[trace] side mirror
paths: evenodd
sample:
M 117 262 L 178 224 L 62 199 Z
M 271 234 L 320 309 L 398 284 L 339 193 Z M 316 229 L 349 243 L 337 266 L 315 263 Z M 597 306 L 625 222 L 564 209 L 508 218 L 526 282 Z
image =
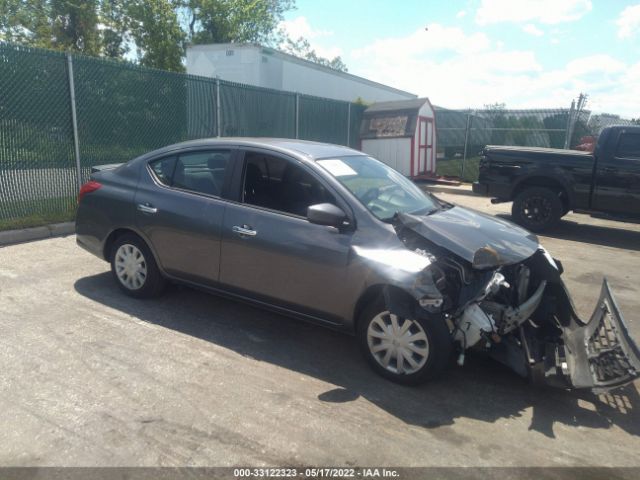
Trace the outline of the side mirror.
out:
M 346 215 L 344 211 L 335 205 L 330 203 L 322 203 L 309 206 L 307 212 L 307 218 L 309 222 L 314 224 L 330 226 L 338 228 L 342 227 L 343 223 L 346 219 Z

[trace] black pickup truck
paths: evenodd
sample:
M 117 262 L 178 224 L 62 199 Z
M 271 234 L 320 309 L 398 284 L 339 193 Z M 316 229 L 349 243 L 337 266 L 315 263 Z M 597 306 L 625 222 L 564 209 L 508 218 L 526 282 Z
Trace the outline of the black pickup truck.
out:
M 612 126 L 602 129 L 593 154 L 581 151 L 526 147 L 486 146 L 481 153 L 478 182 L 473 185 L 474 193 L 492 198 L 493 203 L 513 201 L 512 210 L 513 220 L 531 231 L 538 232 L 552 227 L 569 211 L 604 214 L 640 221 L 640 127 Z

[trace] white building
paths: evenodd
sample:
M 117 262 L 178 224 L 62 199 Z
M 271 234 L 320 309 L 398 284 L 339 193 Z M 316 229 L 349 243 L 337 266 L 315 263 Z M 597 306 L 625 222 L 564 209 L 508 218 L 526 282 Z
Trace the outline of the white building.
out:
M 416 95 L 354 75 L 336 70 L 269 48 L 254 44 L 211 44 L 209 45 L 195 45 L 187 47 L 187 73 L 211 78 L 218 77 L 223 80 L 280 90 L 346 101 L 355 101 L 358 97 L 367 102 L 374 102 L 413 99 Z
M 377 103 L 369 107 L 364 113 L 360 132 L 361 142 L 361 150 L 367 153 L 409 177 L 431 176 L 435 174 L 436 168 L 436 148 L 435 112 L 428 98 L 418 98 L 410 100 Z

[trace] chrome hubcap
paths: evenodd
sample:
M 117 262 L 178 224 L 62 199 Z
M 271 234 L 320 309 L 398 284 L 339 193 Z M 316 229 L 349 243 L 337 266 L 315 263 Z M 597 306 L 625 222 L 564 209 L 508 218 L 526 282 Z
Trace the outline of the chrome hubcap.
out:
M 385 369 L 396 374 L 412 374 L 419 370 L 425 365 L 429 355 L 429 345 L 426 333 L 417 321 L 409 319 L 403 319 L 386 311 L 376 316 L 369 325 L 367 333 L 367 338 L 369 349 L 376 361 Z
M 144 285 L 147 275 L 147 265 L 144 257 L 142 253 L 136 246 L 129 244 L 124 244 L 116 250 L 115 261 L 115 266 L 116 274 L 121 283 L 127 288 L 131 290 L 136 290 L 140 288 Z

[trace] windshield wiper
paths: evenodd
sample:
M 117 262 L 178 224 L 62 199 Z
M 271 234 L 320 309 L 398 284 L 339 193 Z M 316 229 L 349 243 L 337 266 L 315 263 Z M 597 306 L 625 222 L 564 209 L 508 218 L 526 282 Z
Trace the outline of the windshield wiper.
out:
M 437 207 L 437 206 L 430 210 L 426 213 L 424 214 L 427 216 L 431 215 L 443 209 L 442 207 Z

